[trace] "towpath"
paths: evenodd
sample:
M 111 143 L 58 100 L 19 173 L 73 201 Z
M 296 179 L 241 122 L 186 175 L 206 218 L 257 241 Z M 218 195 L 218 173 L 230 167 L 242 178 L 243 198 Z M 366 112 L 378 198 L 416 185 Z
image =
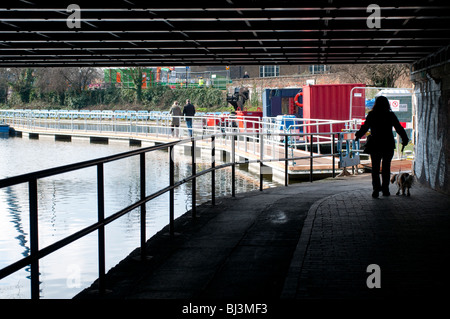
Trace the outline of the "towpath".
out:
M 138 249 L 107 273 L 107 294 L 100 296 L 95 292 L 96 283 L 76 296 L 76 300 L 96 298 L 147 299 L 274 300 L 320 299 L 445 298 L 448 287 L 448 263 L 450 251 L 450 197 L 416 183 L 411 190 L 411 197 L 395 196 L 396 188 L 391 184 L 391 197 L 372 198 L 370 174 L 363 174 L 269 189 L 239 194 L 234 197 L 220 198 L 214 208 L 209 202 L 197 208 L 198 218 L 191 218 L 189 212 L 177 219 L 175 226 L 176 236 L 171 238 L 166 227 L 147 242 L 147 254 L 153 258 L 145 261 L 135 261 Z M 369 288 L 371 284 L 381 284 L 380 288 Z

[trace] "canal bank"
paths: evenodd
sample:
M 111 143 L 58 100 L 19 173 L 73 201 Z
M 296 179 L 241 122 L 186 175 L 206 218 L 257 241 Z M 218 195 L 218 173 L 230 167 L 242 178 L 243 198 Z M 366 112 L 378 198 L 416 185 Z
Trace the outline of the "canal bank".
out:
M 148 240 L 146 245 L 148 260 L 139 260 L 139 248 L 106 274 L 106 293 L 99 296 L 96 283 L 76 296 L 75 299 L 198 299 L 254 301 L 309 299 L 369 299 L 442 298 L 449 281 L 445 271 L 449 253 L 450 230 L 449 197 L 415 184 L 409 197 L 394 195 L 372 199 L 370 175 L 364 175 L 345 177 L 239 194 L 219 199 L 216 206 L 207 203 L 197 207 L 197 218 L 192 219 L 189 211 L 175 221 L 176 236 L 170 238 L 167 227 Z M 371 265 L 379 265 L 380 277 L 368 270 Z M 381 278 L 381 288 L 369 287 L 376 278 Z M 391 194 L 397 190 L 391 185 Z

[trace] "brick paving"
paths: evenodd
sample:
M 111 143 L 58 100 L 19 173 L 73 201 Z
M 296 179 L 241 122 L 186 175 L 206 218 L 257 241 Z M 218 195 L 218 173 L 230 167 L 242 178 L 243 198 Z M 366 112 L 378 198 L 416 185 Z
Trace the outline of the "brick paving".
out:
M 449 197 L 416 184 L 411 190 L 412 196 L 392 196 L 373 199 L 367 190 L 355 190 L 326 197 L 312 206 L 307 217 L 292 265 L 291 274 L 287 281 L 296 286 L 286 290 L 284 297 L 301 299 L 316 298 L 384 298 L 433 297 L 442 298 L 448 295 L 448 263 L 450 255 L 450 202 Z M 371 273 L 366 271 L 369 264 L 377 264 L 380 268 L 380 276 L 381 288 L 368 289 L 366 280 Z M 395 187 L 391 186 L 391 194 Z
M 173 238 L 167 235 L 167 227 L 147 241 L 147 253 L 154 257 L 145 261 L 136 261 L 133 257 L 139 255 L 139 248 L 107 273 L 108 294 L 101 296 L 95 293 L 96 283 L 78 295 L 76 299 L 108 298 L 129 299 L 174 299 L 257 300 L 368 299 L 377 298 L 440 297 L 447 296 L 450 231 L 450 197 L 416 184 L 411 190 L 411 197 L 393 195 L 376 199 L 371 198 L 370 174 L 364 174 L 269 189 L 219 199 L 214 207 L 207 203 L 197 207 L 197 219 L 190 218 L 189 212 L 176 220 L 175 231 L 179 234 Z M 368 277 L 367 266 L 373 264 L 380 265 L 381 288 L 368 289 L 366 282 Z M 397 191 L 391 184 L 391 194 Z

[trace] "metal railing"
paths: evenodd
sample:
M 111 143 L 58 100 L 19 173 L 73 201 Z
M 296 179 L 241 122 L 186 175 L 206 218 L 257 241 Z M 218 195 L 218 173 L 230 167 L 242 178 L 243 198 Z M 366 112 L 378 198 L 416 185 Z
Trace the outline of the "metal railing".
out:
M 244 162 L 236 161 L 236 139 L 244 133 L 225 133 L 206 135 L 175 141 L 160 145 L 143 148 L 101 158 L 44 170 L 8 178 L 0 180 L 0 189 L 24 183 L 28 183 L 29 197 L 30 239 L 30 251 L 29 255 L 7 266 L 0 270 L 0 280 L 29 265 L 31 270 L 31 298 L 36 299 L 40 298 L 39 281 L 39 260 L 44 257 L 95 231 L 98 231 L 98 293 L 104 293 L 106 288 L 105 269 L 105 226 L 111 223 L 134 209 L 140 208 L 140 255 L 142 259 L 146 258 L 145 244 L 147 239 L 145 226 L 146 216 L 146 203 L 163 194 L 169 192 L 169 232 L 172 237 L 175 231 L 174 226 L 174 189 L 188 182 L 192 182 L 192 216 L 196 218 L 196 179 L 200 176 L 211 173 L 211 204 L 215 205 L 215 171 L 230 166 L 232 171 L 231 186 L 231 193 L 234 198 L 236 194 L 236 165 L 253 162 L 260 164 L 260 190 L 263 191 L 263 178 L 262 167 L 265 162 L 278 161 L 284 162 L 285 170 L 285 187 L 289 184 L 288 175 L 289 161 L 300 159 L 310 159 L 310 181 L 313 182 L 313 159 L 321 157 L 331 157 L 332 165 L 332 176 L 335 177 L 335 137 L 339 132 L 330 133 L 310 133 L 288 134 L 281 133 L 278 135 L 284 137 L 284 158 L 264 158 L 262 150 L 258 159 Z M 38 201 L 38 180 L 47 177 L 78 170 L 90 167 L 97 167 L 97 207 L 98 215 L 97 222 L 54 243 L 43 248 L 39 248 Z M 133 156 L 140 156 L 140 200 L 105 218 L 104 187 L 104 164 Z M 145 153 L 163 149 L 169 149 L 169 185 L 149 195 L 146 192 L 146 166 Z M 174 147 L 178 144 L 186 144 L 190 144 L 192 148 L 192 171 L 190 176 L 182 180 L 175 181 L 174 174 Z M 211 142 L 211 167 L 200 172 L 196 172 L 196 142 L 205 140 Z M 310 156 L 288 157 L 288 137 L 299 137 L 308 137 L 310 145 Z M 216 140 L 221 137 L 229 139 L 231 144 L 231 157 L 229 162 L 225 161 L 222 165 L 216 165 Z M 330 135 L 331 149 L 331 154 L 314 155 L 312 151 L 315 136 Z M 263 147 L 263 137 L 271 134 L 251 133 L 245 133 L 261 139 L 260 147 Z
M 192 120 L 192 132 L 194 136 L 236 132 L 247 133 L 267 133 L 266 146 L 274 147 L 284 147 L 284 141 L 279 134 L 297 134 L 288 138 L 288 143 L 291 150 L 301 148 L 308 152 L 310 147 L 308 139 L 298 133 L 325 133 L 338 132 L 343 126 L 347 130 L 355 129 L 359 124 L 357 120 L 346 121 L 335 120 L 274 117 L 261 117 L 249 115 L 232 117 L 228 112 L 216 112 L 204 113 L 191 117 L 179 116 L 181 117 L 171 116 L 169 112 L 151 111 L 90 111 L 46 110 L 0 110 L 0 117 L 12 126 L 19 129 L 34 130 L 67 133 L 72 134 L 76 132 L 84 133 L 110 134 L 114 136 L 153 137 L 170 139 L 174 137 L 189 138 L 190 136 L 185 120 L 189 118 Z M 259 156 L 258 134 L 246 134 L 238 138 L 237 148 L 255 156 Z M 317 134 L 316 139 L 316 145 L 328 145 L 332 142 L 329 134 Z M 172 121 L 178 117 L 180 127 L 171 128 Z M 316 147 L 317 152 L 321 154 L 321 147 Z
M 168 111 L 109 111 L 46 110 L 34 110 L 12 109 L 10 110 L 0 110 L 0 119 L 14 125 L 30 128 L 52 129 L 84 130 L 113 131 L 132 133 L 146 133 L 146 131 L 137 129 L 138 126 L 160 128 L 154 132 L 160 134 L 167 134 L 167 130 L 162 129 L 171 127 L 171 122 L 174 117 L 170 115 Z M 357 122 L 353 120 L 310 119 L 302 118 L 264 117 L 248 115 L 234 117 L 235 121 L 239 122 L 239 129 L 249 132 L 263 131 L 285 131 L 307 133 L 308 127 L 318 133 L 322 128 L 327 127 L 327 132 L 338 131 L 332 127 L 337 124 L 343 124 L 348 128 L 356 128 Z M 217 131 L 232 120 L 229 112 L 198 112 L 196 116 L 192 117 L 194 127 L 209 131 Z M 179 120 L 185 120 L 185 116 L 180 116 Z M 187 137 L 187 132 L 183 131 Z

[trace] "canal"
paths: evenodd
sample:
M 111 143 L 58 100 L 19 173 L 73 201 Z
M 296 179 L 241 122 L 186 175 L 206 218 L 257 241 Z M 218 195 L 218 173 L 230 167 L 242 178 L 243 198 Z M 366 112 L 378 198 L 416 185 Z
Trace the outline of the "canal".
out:
M 43 248 L 97 221 L 97 199 L 96 168 L 85 169 L 38 180 L 39 236 L 39 248 Z M 70 142 L 56 141 L 52 138 L 41 137 L 37 140 L 16 137 L 0 138 L 0 179 L 30 172 L 97 158 L 128 151 L 135 148 L 127 143 L 110 140 L 110 144 L 93 144 L 85 140 L 74 139 Z M 98 277 L 97 269 L 97 233 L 95 232 L 40 260 L 40 297 L 46 299 L 64 299 L 71 298 L 89 285 Z M 0 189 L 0 269 L 29 254 L 28 184 L 21 184 L 11 187 Z M 105 164 L 105 218 L 138 200 L 140 196 L 139 175 L 139 156 Z M 106 227 L 106 270 L 112 268 L 139 245 L 139 236 L 140 210 L 136 209 Z M 164 151 L 146 153 L 147 171 L 146 169 L 147 193 L 149 194 L 169 185 L 169 172 L 168 153 Z M 26 267 L 0 281 L 0 299 L 13 299 L 30 298 L 30 269 Z M 167 225 L 169 220 L 168 193 L 147 203 L 147 215 L 146 226 L 148 239 Z M 191 208 L 191 184 L 187 183 L 175 189 L 175 217 L 180 216 Z M 257 176 L 243 170 L 237 170 L 236 192 L 244 192 L 259 189 L 259 180 Z M 231 195 L 231 168 L 216 171 L 216 196 Z M 191 175 L 191 157 L 180 153 L 175 156 L 175 182 Z M 211 187 L 209 173 L 197 179 L 197 205 L 210 200 Z M 200 160 L 196 163 L 198 172 L 210 167 L 209 160 Z M 265 181 L 265 186 L 278 186 L 277 182 Z

